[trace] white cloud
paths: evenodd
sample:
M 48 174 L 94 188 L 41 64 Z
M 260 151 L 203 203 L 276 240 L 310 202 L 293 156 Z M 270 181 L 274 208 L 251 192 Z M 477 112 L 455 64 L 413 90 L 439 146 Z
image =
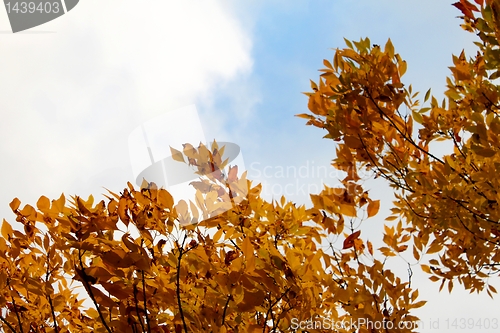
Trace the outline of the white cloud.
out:
M 0 128 L 0 150 L 1 162 L 0 185 L 3 189 L 0 199 L 2 217 L 9 217 L 7 203 L 15 196 L 33 204 L 37 197 L 43 194 L 54 197 L 64 191 L 70 194 L 99 194 L 102 185 L 119 191 L 131 177 L 127 145 L 128 133 L 143 121 L 167 111 L 189 104 L 203 96 L 219 93 L 215 88 L 221 87 L 242 73 L 248 73 L 252 64 L 250 55 L 251 43 L 247 33 L 224 4 L 217 1 L 153 1 L 143 2 L 128 0 L 85 0 L 65 15 L 32 31 L 54 31 L 55 33 L 0 34 L 1 62 L 0 98 L 2 102 Z M 0 30 L 10 28 L 3 23 Z M 94 183 L 106 179 L 107 183 Z

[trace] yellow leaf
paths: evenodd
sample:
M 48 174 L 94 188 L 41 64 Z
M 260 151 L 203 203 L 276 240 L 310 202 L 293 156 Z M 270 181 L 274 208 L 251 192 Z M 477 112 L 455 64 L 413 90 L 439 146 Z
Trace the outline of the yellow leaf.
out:
M 3 222 L 1 229 L 1 233 L 4 238 L 8 240 L 10 236 L 13 232 L 13 230 L 10 224 L 4 219 Z
M 34 209 L 31 205 L 25 205 L 25 206 L 20 212 L 22 216 L 28 217 L 34 215 L 36 215 L 36 213 Z
M 371 242 L 369 241 L 367 241 L 367 245 L 369 253 L 373 256 L 373 246 Z
M 392 250 L 387 247 L 383 247 L 379 248 L 379 250 L 383 255 L 388 257 L 392 256 L 396 256 L 396 255 Z
M 99 315 L 98 311 L 97 311 L 93 308 L 88 308 L 90 309 L 86 310 L 86 314 L 91 318 L 97 320 L 99 319 Z
M 221 237 L 223 233 L 223 229 L 219 229 L 214 235 L 213 238 L 213 242 L 216 243 L 218 242 Z
M 170 148 L 172 156 L 172 158 L 176 161 L 177 161 L 185 163 L 185 161 L 182 153 L 179 151 L 171 147 Z
M 414 245 L 413 247 L 413 254 L 414 258 L 418 261 L 420 259 L 420 255 L 416 247 Z
M 411 308 L 419 308 L 426 304 L 428 302 L 426 301 L 421 301 L 417 302 L 411 305 Z
M 385 46 L 384 51 L 386 53 L 392 58 L 394 57 L 394 51 L 395 53 L 394 47 L 390 39 L 389 38 Z
M 344 215 L 352 217 L 356 217 L 356 211 L 355 206 L 347 204 L 340 204 L 340 213 Z
M 43 196 L 41 196 L 37 202 L 37 207 L 40 211 L 44 211 L 50 208 L 50 201 L 47 197 Z
M 443 247 L 442 243 L 436 240 L 434 240 L 431 244 L 429 248 L 426 252 L 427 254 L 431 254 L 439 252 L 442 248 Z
M 358 238 L 356 239 L 354 239 L 354 246 L 357 251 L 362 251 L 364 249 L 364 245 L 362 240 Z
M 173 197 L 172 196 L 168 191 L 164 189 L 160 189 L 158 193 L 158 198 L 159 202 L 163 207 L 171 209 L 174 203 Z
M 189 204 L 189 205 L 193 218 L 192 223 L 197 223 L 199 221 L 199 217 L 200 217 L 199 211 L 195 204 L 190 199 Z
M 248 236 L 246 237 L 245 237 L 243 241 L 242 250 L 245 256 L 245 258 L 253 257 L 254 255 L 253 246 Z
M 398 247 L 397 250 L 398 252 L 402 252 L 406 250 L 408 247 L 408 245 L 402 245 Z
M 377 214 L 379 210 L 380 206 L 380 200 L 372 200 L 374 201 L 370 201 L 367 208 L 368 217 L 371 217 Z
M 303 113 L 304 114 L 298 114 L 294 116 L 302 118 L 307 119 L 314 119 L 315 117 L 311 115 Z
M 17 210 L 20 205 L 20 201 L 17 197 L 15 198 L 14 198 L 10 204 L 10 206 L 12 210 L 13 211 Z
M 402 62 L 398 62 L 398 67 L 399 75 L 402 76 L 406 73 L 407 67 L 407 62 L 404 60 L 400 61 Z
M 425 272 L 429 274 L 431 274 L 430 266 L 422 264 L 421 267 L 421 269 Z
M 127 248 L 131 251 L 134 252 L 140 252 L 139 246 L 131 239 L 128 238 L 130 237 L 128 233 L 125 233 L 122 237 L 122 241 Z
M 56 200 L 52 200 L 52 207 L 56 209 L 57 211 L 58 212 L 62 212 L 64 209 L 65 202 L 65 198 L 64 194 L 61 194 L 60 198 Z
M 423 118 L 421 114 L 412 110 L 412 114 L 413 118 L 418 124 L 422 124 L 423 122 Z

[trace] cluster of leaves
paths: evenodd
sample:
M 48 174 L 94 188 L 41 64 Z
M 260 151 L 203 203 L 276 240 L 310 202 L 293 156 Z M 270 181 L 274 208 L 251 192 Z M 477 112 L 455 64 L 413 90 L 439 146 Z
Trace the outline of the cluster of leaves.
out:
M 25 230 L 16 230 L 4 219 L 1 230 L 0 249 L 0 326 L 4 332 L 281 332 L 290 330 L 293 317 L 302 322 L 319 317 L 334 321 L 355 323 L 361 320 L 396 325 L 400 322 L 416 322 L 408 311 L 425 303 L 416 300 L 419 294 L 384 267 L 384 261 L 375 259 L 372 244 L 360 239 L 360 231 L 344 231 L 344 216 L 356 216 L 356 207 L 366 205 L 369 217 L 377 214 L 378 204 L 356 188 L 328 188 L 312 198 L 315 204 L 325 209 L 299 207 L 283 198 L 278 202 L 267 202 L 260 197 L 261 186 L 253 186 L 243 175 L 238 177 L 236 167 L 230 168 L 227 176 L 222 170 L 221 149 L 214 143 L 210 149 L 200 144 L 198 149 L 188 146 L 184 154 L 175 150 L 178 159 L 185 154 L 190 164 L 197 167 L 202 177 L 193 184 L 197 189 L 195 202 L 175 204 L 169 192 L 146 182 L 137 191 L 131 184 L 119 195 L 110 192 L 108 200 L 94 204 L 92 196 L 87 201 L 75 196 L 67 204 L 64 195 L 52 201 L 42 195 L 35 206 L 25 205 L 22 209 L 17 198 L 10 205 Z M 344 239 L 342 248 L 322 248 L 328 234 Z M 367 327 L 359 327 L 359 332 L 375 332 Z M 407 323 L 403 327 L 399 332 L 411 332 Z M 338 332 L 351 332 L 352 328 L 346 327 Z
M 10 204 L 18 225 L 2 221 L 0 244 L 0 326 L 3 332 L 23 333 L 46 332 L 276 332 L 293 331 L 292 324 L 322 317 L 337 323 L 359 323 L 354 327 L 336 325 L 336 332 L 411 332 L 418 326 L 410 310 L 422 306 L 418 293 L 385 266 L 386 258 L 411 249 L 416 260 L 422 261 L 426 253 L 437 257 L 422 266 L 433 281 L 447 282 L 450 292 L 456 280 L 472 291 L 496 292 L 486 279 L 499 271 L 500 237 L 499 181 L 492 177 L 500 168 L 500 92 L 494 80 L 500 77 L 500 1 L 487 0 L 461 1 L 454 5 L 463 13 L 463 28 L 480 36 L 478 55 L 468 60 L 464 53 L 453 57 L 452 77 L 447 79 L 446 98 L 440 105 L 428 90 L 423 102 L 430 100 L 430 107 L 421 107 L 410 85 L 407 89 L 401 80 L 407 63 L 396 53 L 390 39 L 383 49 L 364 38 L 336 51 L 333 62 L 325 60 L 319 83 L 313 83 L 308 106 L 311 113 L 302 115 L 310 124 L 328 131 L 326 137 L 339 143 L 332 166 L 347 173 L 338 188 L 325 187 L 321 193 L 311 195 L 312 207 L 298 206 L 284 199 L 268 202 L 261 197 L 261 185 L 255 186 L 222 158 L 225 147 L 185 144 L 182 151 L 172 149 L 173 158 L 196 169 L 200 179 L 191 183 L 196 191 L 193 201 L 176 203 L 168 191 L 145 181 L 139 190 L 130 185 L 119 194 L 110 191 L 106 199 L 95 204 L 91 195 L 86 201 L 76 195 L 67 202 L 63 194 L 57 201 L 41 196 L 35 207 L 21 204 L 17 197 Z M 358 175 L 366 170 L 374 171 L 377 177 L 384 177 L 395 190 L 396 198 L 382 239 L 386 245 L 376 251 L 353 226 L 353 220 L 371 218 L 378 213 L 380 202 L 370 198 Z M 446 140 L 454 146 L 451 154 L 441 154 L 431 143 Z M 341 247 L 336 247 L 331 238 L 340 239 Z M 380 323 L 370 328 L 362 322 Z M 313 327 L 308 332 L 324 331 Z
M 463 12 L 464 29 L 476 33 L 480 38 L 478 54 L 468 60 L 463 51 L 458 57 L 453 55 L 452 77 L 447 79 L 446 97 L 441 104 L 428 91 L 424 98 L 424 103 L 430 99 L 430 106 L 420 107 L 411 86 L 407 87 L 400 80 L 406 70 L 406 62 L 396 53 L 390 39 L 383 49 L 366 39 L 353 43 L 346 41 L 348 48 L 336 51 L 332 64 L 327 59 L 318 84 L 312 82 L 313 93 L 308 93 L 310 114 L 299 115 L 307 119 L 309 124 L 329 131 L 325 137 L 339 142 L 333 166 L 348 173 L 346 180 L 357 185 L 359 170 L 369 170 L 386 179 L 395 190 L 396 198 L 390 219 L 406 223 L 398 239 L 388 227 L 384 239 L 393 254 L 403 249 L 399 243 L 412 239 L 413 255 L 419 261 L 424 253 L 435 254 L 436 258 L 421 267 L 433 281 L 441 281 L 441 289 L 446 282 L 450 291 L 455 280 L 472 292 L 486 290 L 489 295 L 497 291 L 488 282 L 488 278 L 499 273 L 500 263 L 500 180 L 495 176 L 500 170 L 500 90 L 495 81 L 500 75 L 500 0 L 475 0 L 476 5 L 466 0 L 453 4 Z M 441 146 L 431 145 L 437 141 L 448 141 L 453 149 L 444 154 Z

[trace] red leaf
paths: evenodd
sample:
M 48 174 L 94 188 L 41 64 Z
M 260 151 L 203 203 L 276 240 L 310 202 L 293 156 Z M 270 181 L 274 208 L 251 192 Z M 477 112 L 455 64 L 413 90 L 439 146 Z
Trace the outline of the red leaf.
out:
M 233 182 L 237 180 L 238 167 L 236 166 L 234 166 L 229 169 L 228 177 L 228 181 L 230 182 Z
M 467 0 L 460 0 L 461 3 L 470 10 L 473 11 L 479 12 L 479 10 L 475 5 L 471 3 Z
M 343 245 L 343 249 L 347 249 L 353 247 L 354 245 L 354 240 L 357 239 L 360 235 L 360 230 L 357 231 L 347 237 L 344 241 Z
M 465 16 L 471 19 L 474 19 L 474 16 L 471 10 L 462 3 L 460 2 L 455 2 L 457 3 L 453 3 L 452 5 L 459 9 Z
M 225 264 L 228 265 L 235 259 L 239 256 L 238 255 L 236 251 L 230 250 L 230 251 L 226 253 L 225 260 Z

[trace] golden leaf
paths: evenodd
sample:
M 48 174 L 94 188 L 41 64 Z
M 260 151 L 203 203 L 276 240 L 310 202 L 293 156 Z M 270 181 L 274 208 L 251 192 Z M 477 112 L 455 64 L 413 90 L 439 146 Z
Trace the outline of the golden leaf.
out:
M 14 198 L 10 204 L 10 206 L 12 210 L 12 211 L 16 211 L 20 205 L 21 202 L 20 201 L 18 198 Z
M 368 203 L 367 211 L 368 217 L 371 217 L 377 214 L 379 210 L 380 206 L 380 200 L 373 200 Z
M 185 163 L 185 161 L 182 152 L 179 151 L 171 147 L 170 148 L 173 160 Z
M 4 219 L 2 225 L 1 229 L 1 233 L 4 239 L 9 240 L 9 239 L 13 232 L 13 230 L 10 224 Z
M 340 213 L 344 215 L 352 217 L 356 217 L 357 215 L 356 209 L 354 205 L 346 204 L 340 204 Z
M 43 196 L 42 196 L 38 199 L 37 203 L 37 207 L 40 211 L 44 211 L 50 209 L 50 201 L 47 197 Z

